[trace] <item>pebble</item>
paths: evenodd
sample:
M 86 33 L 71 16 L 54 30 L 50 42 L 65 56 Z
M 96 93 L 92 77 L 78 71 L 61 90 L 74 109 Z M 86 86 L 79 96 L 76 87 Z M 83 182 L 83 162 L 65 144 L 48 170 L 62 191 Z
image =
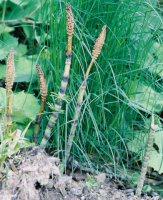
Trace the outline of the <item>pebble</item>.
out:
M 81 198 L 81 200 L 85 200 L 86 199 L 83 195 Z
M 70 191 L 70 193 L 77 196 L 81 196 L 82 194 L 82 189 L 71 188 Z

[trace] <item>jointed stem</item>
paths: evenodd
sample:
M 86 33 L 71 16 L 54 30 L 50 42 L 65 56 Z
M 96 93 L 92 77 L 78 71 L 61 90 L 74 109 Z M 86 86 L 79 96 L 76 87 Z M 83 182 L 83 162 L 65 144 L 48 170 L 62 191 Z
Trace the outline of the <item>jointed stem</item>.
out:
M 41 103 L 38 115 L 37 116 L 35 121 L 34 134 L 34 141 L 37 142 L 37 136 L 39 131 L 41 119 L 42 119 L 42 113 L 43 113 L 46 101 L 47 91 L 46 81 L 44 75 L 44 74 L 40 66 L 38 65 L 36 65 L 36 67 L 39 79 L 40 85 L 41 101 Z
M 5 81 L 6 87 L 6 103 L 7 107 L 6 110 L 7 108 L 6 115 L 6 123 L 7 127 L 6 129 L 6 133 L 9 134 L 11 133 L 12 121 L 12 89 L 14 81 L 15 72 L 14 59 L 14 51 L 15 50 L 11 49 L 8 56 L 7 60 L 6 77 L 6 83 Z
M 74 19 L 70 4 L 68 4 L 66 8 L 67 27 L 67 31 L 68 39 L 67 45 L 66 58 L 64 72 L 62 78 L 60 89 L 58 94 L 58 98 L 55 104 L 53 113 L 51 115 L 46 128 L 45 131 L 43 138 L 40 145 L 45 147 L 47 143 L 50 138 L 52 129 L 54 126 L 58 118 L 58 111 L 60 111 L 62 106 L 62 101 L 65 96 L 66 91 L 68 83 L 70 70 L 72 54 L 72 39 L 74 32 Z
M 77 102 L 73 119 L 68 140 L 67 150 L 65 152 L 65 163 L 66 163 L 70 155 L 70 153 L 72 146 L 75 135 L 75 131 L 76 131 L 77 124 L 80 114 L 81 108 L 83 101 L 84 95 L 86 88 L 87 84 L 87 80 L 91 70 L 95 61 L 98 57 L 100 53 L 105 40 L 106 34 L 106 26 L 104 26 L 98 38 L 97 39 L 92 52 L 92 58 L 90 63 L 85 74 L 84 79 L 80 87 L 78 97 Z
M 146 150 L 145 151 L 144 160 L 142 165 L 140 177 L 137 184 L 136 196 L 139 197 L 140 197 L 144 183 L 146 174 L 147 172 L 148 163 L 150 158 L 150 155 L 153 144 L 155 132 L 154 116 L 152 113 L 152 118 L 150 131 L 149 136 L 147 142 Z

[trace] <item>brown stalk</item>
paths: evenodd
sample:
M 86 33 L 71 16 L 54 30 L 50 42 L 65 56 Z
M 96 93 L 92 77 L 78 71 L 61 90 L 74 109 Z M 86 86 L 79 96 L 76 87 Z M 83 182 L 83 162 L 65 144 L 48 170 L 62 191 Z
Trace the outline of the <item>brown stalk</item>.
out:
M 37 136 L 39 131 L 39 127 L 42 117 L 42 113 L 43 113 L 46 101 L 47 93 L 47 89 L 46 82 L 43 71 L 42 70 L 40 66 L 41 65 L 36 65 L 36 67 L 38 75 L 40 86 L 41 99 L 41 103 L 38 115 L 37 116 L 35 121 L 34 134 L 34 139 L 35 143 L 37 140 Z
M 68 141 L 68 145 L 65 157 L 65 161 L 66 163 L 70 155 L 70 153 L 72 146 L 75 135 L 75 131 L 76 131 L 77 124 L 80 114 L 81 108 L 83 101 L 84 95 L 86 88 L 87 84 L 87 80 L 91 70 L 94 63 L 97 59 L 100 54 L 105 41 L 106 35 L 106 24 L 105 27 L 104 25 L 100 34 L 95 43 L 92 53 L 92 59 L 89 65 L 85 74 L 84 79 L 80 87 L 78 97 L 76 106 L 73 121 L 71 127 L 69 136 Z

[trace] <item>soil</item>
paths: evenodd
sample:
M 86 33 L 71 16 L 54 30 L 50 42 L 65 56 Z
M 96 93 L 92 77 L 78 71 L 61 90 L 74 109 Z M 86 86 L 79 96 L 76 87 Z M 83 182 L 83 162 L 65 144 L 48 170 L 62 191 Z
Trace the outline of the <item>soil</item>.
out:
M 7 174 L 7 179 L 3 179 L 0 183 L 1 187 L 0 194 L 0 200 L 134 200 L 138 199 L 134 194 L 134 189 L 130 188 L 122 188 L 123 183 L 117 182 L 106 177 L 106 173 L 100 173 L 99 175 L 95 176 L 77 173 L 75 177 L 64 175 L 60 172 L 59 165 L 60 162 L 58 158 L 48 156 L 43 149 L 36 147 L 23 154 L 21 154 L 21 158 L 16 157 L 14 162 L 10 162 L 10 168 Z M 162 199 L 156 193 L 152 193 L 150 196 L 144 195 L 139 199 L 145 200 L 149 199 L 154 200 Z M 19 159 L 21 161 L 17 164 Z

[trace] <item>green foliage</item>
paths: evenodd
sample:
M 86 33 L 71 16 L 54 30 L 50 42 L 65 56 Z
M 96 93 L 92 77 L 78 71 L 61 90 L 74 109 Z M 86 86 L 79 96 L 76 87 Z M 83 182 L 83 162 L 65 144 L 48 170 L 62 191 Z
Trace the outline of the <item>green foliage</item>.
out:
M 26 93 L 23 91 L 21 92 L 15 93 L 13 96 L 13 106 L 12 104 L 13 112 L 13 120 L 18 123 L 25 123 L 30 121 L 28 120 L 34 120 L 39 110 L 39 106 L 38 99 L 33 96 L 32 94 Z M 0 88 L 0 112 L 3 113 L 6 107 L 6 92 L 4 88 Z
M 162 174 L 163 172 L 163 161 L 162 163 L 163 157 L 163 131 L 161 127 L 160 128 L 160 123 L 161 122 L 157 123 L 157 129 L 155 135 L 154 141 L 154 145 L 151 152 L 150 157 L 149 163 L 148 166 L 152 168 L 160 174 Z M 140 159 L 142 160 L 144 157 L 145 149 L 147 142 L 148 137 L 148 133 L 146 133 L 141 131 L 139 132 L 135 132 L 134 135 L 134 139 L 129 142 L 128 143 L 127 145 L 130 151 L 140 154 L 141 153 Z
M 152 187 L 149 185 L 145 185 L 143 188 L 143 192 L 145 193 L 150 192 L 152 191 Z
M 138 151 L 138 146 L 131 144 L 137 154 L 136 158 L 144 152 L 146 134 L 139 134 L 139 132 L 143 133 L 147 133 L 146 124 L 146 118 L 152 111 L 159 115 L 162 111 L 162 83 L 159 72 L 155 73 L 154 67 L 158 68 L 161 58 L 161 54 L 156 47 L 157 43 L 161 49 L 162 41 L 162 18 L 158 10 L 156 1 L 144 0 L 135 1 L 129 0 L 109 1 L 105 0 L 100 2 L 96 0 L 89 2 L 73 1 L 71 2 L 75 18 L 75 39 L 73 45 L 73 60 L 68 94 L 70 101 L 66 102 L 65 115 L 61 115 L 57 126 L 51 139 L 51 143 L 58 152 L 63 152 L 67 139 L 66 134 L 69 133 L 70 123 L 73 117 L 74 107 L 76 103 L 76 93 L 81 82 L 81 75 L 86 68 L 89 62 L 91 48 L 98 33 L 103 24 L 107 24 L 107 37 L 101 57 L 97 62 L 93 73 L 89 78 L 87 91 L 85 101 L 82 106 L 82 111 L 81 118 L 78 124 L 78 129 L 72 153 L 76 158 L 82 162 L 86 162 L 91 167 L 97 165 L 101 162 L 110 168 L 110 164 L 116 170 L 117 165 L 116 158 L 119 157 L 119 164 L 124 165 L 131 161 L 128 160 L 129 142 L 133 140 L 139 136 L 141 143 L 141 147 Z M 42 18 L 44 26 L 49 23 L 50 27 L 42 36 L 40 41 L 49 41 L 47 48 L 48 55 L 47 59 L 51 70 L 52 76 L 47 76 L 48 80 L 48 89 L 57 93 L 64 64 L 66 40 L 65 27 L 65 14 L 63 11 L 66 6 L 58 1 L 49 3 L 45 2 L 42 11 Z M 49 10 L 49 18 L 46 17 Z M 44 59 L 41 63 L 47 63 Z
M 93 187 L 99 187 L 100 185 L 98 181 L 97 182 L 96 178 L 88 174 L 87 173 L 86 180 L 86 185 L 90 191 Z
M 163 76 L 163 44 L 158 42 L 155 42 L 150 50 L 148 55 L 148 59 L 146 61 L 145 66 L 150 69 L 149 70 L 150 72 L 159 76 L 162 78 Z
M 156 112 L 161 112 L 163 107 L 163 92 L 158 92 L 148 85 L 143 84 L 143 82 L 142 82 L 135 81 L 130 83 L 130 92 L 129 97 L 133 102 L 133 103 L 142 107 L 143 108 L 139 108 L 141 111 L 141 109 L 147 112 L 153 111 Z
M 136 185 L 139 179 L 140 175 L 139 173 L 135 172 L 134 172 L 131 177 L 131 182 L 135 185 Z
M 0 60 L 1 60 L 5 59 L 10 49 L 13 48 L 15 49 L 18 45 L 18 39 L 14 37 L 8 33 L 3 33 L 5 34 L 1 34 L 0 39 Z
M 22 148 L 32 147 L 35 144 L 30 143 L 26 138 L 25 140 L 25 135 L 29 127 L 30 123 L 29 123 L 27 127 L 22 131 L 18 129 L 17 129 L 9 136 L 10 135 L 5 135 L 3 136 L 1 127 L 0 129 L 0 136 L 1 140 L 0 149 L 0 169 L 2 169 L 2 167 L 6 159 L 11 157 L 14 153 L 15 154 Z M 2 124 L 1 125 L 2 127 Z
M 31 58 L 29 57 L 17 57 L 17 60 L 15 61 L 16 69 L 16 76 L 14 80 L 14 82 L 31 82 L 36 81 L 36 70 L 33 66 L 33 62 Z M 0 65 L 0 79 L 4 79 L 6 75 L 6 66 L 4 65 Z M 26 49 L 25 47 L 21 45 L 21 46 L 19 45 L 21 49 L 20 50 L 22 51 Z
M 150 156 L 149 165 L 151 167 L 160 174 L 162 174 L 163 172 L 163 129 L 162 131 L 158 131 L 156 134 L 155 138 L 154 143 L 157 147 L 157 149 L 153 148 L 153 149 Z
M 113 167 L 115 173 L 118 164 L 122 165 L 126 171 L 126 164 L 132 164 L 135 160 L 143 157 L 149 125 L 147 118 L 153 112 L 157 115 L 159 120 L 162 120 L 161 113 L 163 110 L 162 106 L 163 96 L 162 90 L 163 34 L 163 21 L 161 11 L 162 7 L 154 0 L 109 0 L 92 0 L 88 1 L 72 0 L 71 2 L 75 18 L 75 39 L 73 45 L 73 58 L 68 93 L 67 93 L 69 101 L 65 103 L 63 108 L 64 112 L 60 115 L 58 123 L 50 142 L 52 146 L 62 158 L 64 155 L 65 144 L 70 127 L 76 101 L 76 93 L 81 82 L 82 76 L 90 60 L 90 52 L 95 39 L 103 24 L 107 24 L 107 38 L 101 56 L 97 62 L 93 72 L 88 81 L 88 86 L 85 100 L 82 106 L 82 112 L 80 120 L 78 124 L 78 129 L 73 148 L 72 154 L 82 163 L 86 163 L 90 167 L 96 167 L 102 162 L 107 168 Z M 5 1 L 0 1 L 0 18 L 4 23 L 0 24 L 0 57 L 1 61 L 0 68 L 0 78 L 5 79 L 5 72 L 4 61 L 10 48 L 14 47 L 16 54 L 16 90 L 20 91 L 22 88 L 21 84 L 25 82 L 24 90 L 33 93 L 34 90 L 38 94 L 38 86 L 36 82 L 34 66 L 35 62 L 39 61 L 43 67 L 47 80 L 49 93 L 48 100 L 52 105 L 55 101 L 54 97 L 50 97 L 51 92 L 58 93 L 65 57 L 66 40 L 65 21 L 65 5 L 66 1 L 41 1 L 37 0 L 35 4 L 30 0 L 9 0 L 5 6 Z M 157 149 L 153 148 L 150 164 L 154 169 L 161 173 L 163 169 L 161 161 L 162 155 L 162 126 L 155 134 L 155 145 Z M 23 113 L 18 108 L 17 118 L 14 120 L 23 121 L 34 119 L 34 114 L 26 114 L 25 118 L 21 116 Z M 42 126 L 44 131 L 48 120 L 44 119 Z M 134 153 L 132 159 L 128 159 L 128 152 Z M 38 106 L 38 102 L 32 103 Z M 30 110 L 30 106 L 26 107 Z

